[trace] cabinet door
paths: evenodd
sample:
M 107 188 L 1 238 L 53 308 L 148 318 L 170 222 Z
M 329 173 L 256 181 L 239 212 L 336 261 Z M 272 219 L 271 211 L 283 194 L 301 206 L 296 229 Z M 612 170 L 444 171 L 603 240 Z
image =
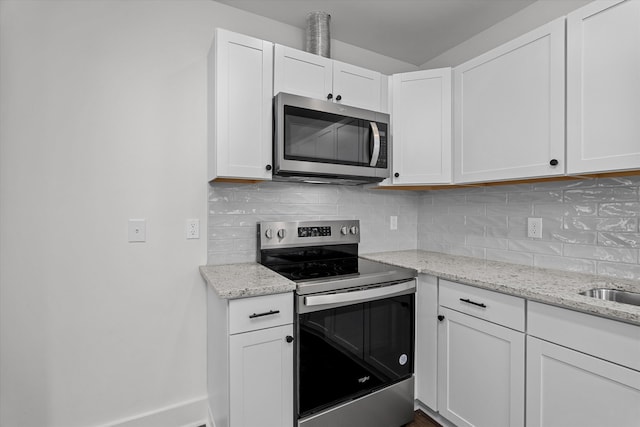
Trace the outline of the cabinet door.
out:
M 230 335 L 230 424 L 234 427 L 284 427 L 293 425 L 293 343 L 286 342 L 286 337 L 293 334 L 293 325 L 288 325 L 239 334 Z
M 567 169 L 569 173 L 598 172 L 640 168 L 640 123 L 638 119 L 640 108 L 640 1 L 596 1 L 568 15 L 567 39 Z
M 441 307 L 439 313 L 445 317 L 440 323 L 438 339 L 438 407 L 440 414 L 458 426 L 515 427 L 524 425 L 525 357 L 525 342 L 523 333 Z
M 266 180 L 271 178 L 270 165 L 272 161 L 272 76 L 273 48 L 271 43 L 217 28 L 215 35 L 214 52 L 209 56 L 210 92 L 210 104 L 214 107 L 210 117 L 209 180 L 220 178 L 233 178 Z
M 275 60 L 274 69 L 274 86 L 273 95 L 283 92 L 318 99 L 327 100 L 327 96 L 332 92 L 332 60 L 328 58 L 280 45 L 275 45 L 274 56 Z
M 501 180 L 560 175 L 564 175 L 565 91 L 565 42 L 563 17 L 459 66 L 454 69 L 455 114 L 455 182 L 472 182 Z
M 333 101 L 343 104 L 360 108 L 377 111 L 381 111 L 381 73 L 337 61 L 333 61 Z
M 528 336 L 527 344 L 527 427 L 563 427 L 567 426 L 596 427 L 605 426 L 628 427 L 637 427 L 640 419 L 640 372 L 623 367 L 576 351 Z
M 392 99 L 393 165 L 392 179 L 394 184 L 416 184 L 451 183 L 451 67 L 433 70 L 421 71 L 393 75 Z
M 416 299 L 416 351 L 415 362 L 416 384 L 416 398 L 433 410 L 437 412 L 437 338 L 438 322 L 437 318 L 438 312 L 438 279 L 434 276 L 420 274 L 418 278 L 418 283 Z

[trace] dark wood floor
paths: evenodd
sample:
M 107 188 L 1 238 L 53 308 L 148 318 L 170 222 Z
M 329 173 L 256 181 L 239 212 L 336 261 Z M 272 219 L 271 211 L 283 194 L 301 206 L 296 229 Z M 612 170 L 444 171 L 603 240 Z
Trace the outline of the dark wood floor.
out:
M 420 410 L 415 411 L 415 417 L 413 422 L 406 425 L 405 427 L 443 427 L 432 419 L 430 417 Z

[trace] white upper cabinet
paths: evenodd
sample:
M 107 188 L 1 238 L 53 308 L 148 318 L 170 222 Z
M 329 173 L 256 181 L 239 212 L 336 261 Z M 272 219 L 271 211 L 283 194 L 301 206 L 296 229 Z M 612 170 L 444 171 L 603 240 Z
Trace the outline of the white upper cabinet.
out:
M 283 92 L 319 99 L 328 100 L 351 106 L 377 111 L 381 110 L 381 74 L 373 71 L 281 45 L 275 45 L 275 62 L 273 95 Z
M 327 99 L 328 94 L 332 92 L 333 70 L 333 61 L 327 58 L 284 46 L 276 44 L 274 50 L 274 82 L 273 95 L 283 92 L 318 99 Z
M 381 73 L 374 71 L 337 61 L 333 61 L 333 93 L 335 101 L 343 104 L 375 111 L 381 110 Z
M 459 66 L 454 69 L 454 141 L 455 163 L 454 182 L 494 181 L 560 175 L 564 175 L 565 127 L 565 20 L 561 18 L 539 28 Z
M 601 172 L 640 168 L 640 1 L 596 1 L 568 15 L 567 26 L 567 173 Z
M 392 109 L 393 161 L 392 184 L 424 184 L 451 183 L 451 104 L 452 100 L 451 87 L 451 68 L 438 69 L 397 74 L 392 76 Z
M 273 43 L 220 29 L 216 29 L 214 43 L 209 54 L 209 115 L 209 180 L 220 179 L 246 179 L 267 180 L 271 179 L 272 146 L 272 91 L 273 69 Z

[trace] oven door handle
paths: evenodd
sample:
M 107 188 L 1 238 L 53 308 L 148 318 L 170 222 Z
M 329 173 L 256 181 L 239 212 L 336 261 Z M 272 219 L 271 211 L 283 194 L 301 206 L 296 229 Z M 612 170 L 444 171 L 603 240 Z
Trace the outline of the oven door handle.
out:
M 415 281 L 410 281 L 394 285 L 356 291 L 331 294 L 308 296 L 304 297 L 304 305 L 308 307 L 315 307 L 325 305 L 331 305 L 349 303 L 359 303 L 399 295 L 415 292 Z

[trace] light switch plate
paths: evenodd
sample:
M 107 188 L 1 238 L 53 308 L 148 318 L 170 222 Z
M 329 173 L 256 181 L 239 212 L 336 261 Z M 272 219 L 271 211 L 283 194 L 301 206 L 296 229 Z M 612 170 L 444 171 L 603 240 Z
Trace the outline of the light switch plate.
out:
M 396 216 L 390 216 L 390 230 L 397 230 L 398 226 L 398 217 Z
M 146 219 L 129 219 L 128 224 L 128 242 L 146 242 Z

